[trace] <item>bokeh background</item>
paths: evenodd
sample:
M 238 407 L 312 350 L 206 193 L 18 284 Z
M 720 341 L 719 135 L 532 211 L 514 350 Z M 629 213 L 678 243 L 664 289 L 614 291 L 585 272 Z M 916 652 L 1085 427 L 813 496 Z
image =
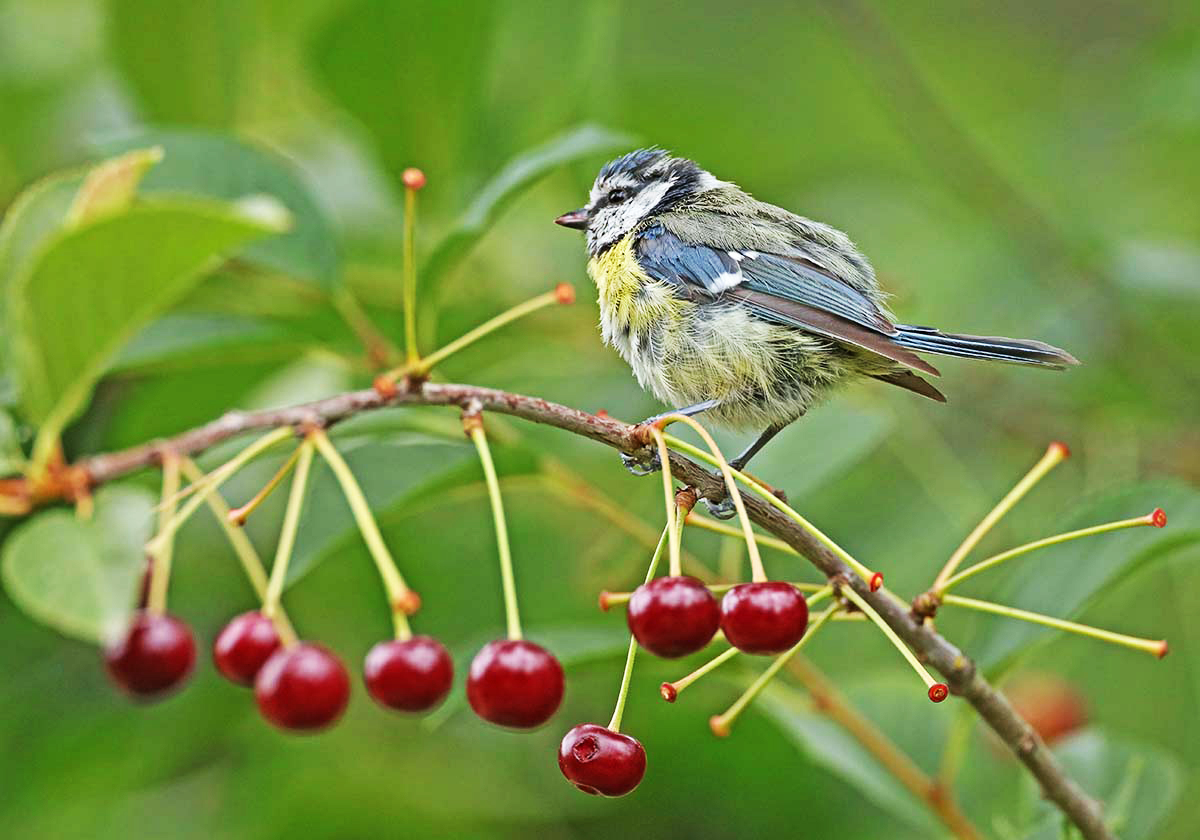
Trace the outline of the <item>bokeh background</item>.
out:
M 1200 212 L 1200 12 L 1194 2 L 917 3 L 527 2 L 0 0 L 0 207 L 42 174 L 89 160 L 143 125 L 226 132 L 279 151 L 292 161 L 337 235 L 339 280 L 397 340 L 403 167 L 420 165 L 430 180 L 420 199 L 419 260 L 457 231 L 465 246 L 421 276 L 420 337 L 426 350 L 559 281 L 575 283 L 580 302 L 527 319 L 446 362 L 438 376 L 525 392 L 632 420 L 659 411 L 601 339 L 580 236 L 550 222 L 581 203 L 597 166 L 615 151 L 654 143 L 690 157 L 762 198 L 846 229 L 871 257 L 905 320 L 982 333 L 1037 337 L 1070 349 L 1086 364 L 1064 375 L 944 360 L 945 407 L 873 384 L 852 388 L 774 442 L 757 467 L 803 511 L 904 593 L 920 592 L 969 528 L 1055 438 L 1075 453 L 984 544 L 994 550 L 1080 524 L 1168 507 L 1170 539 L 1138 532 L 1036 556 L 969 592 L 1061 614 L 1066 603 L 1083 621 L 1172 642 L 1166 661 L 1076 637 L 1025 635 L 1025 627 L 946 612 L 939 627 L 1008 680 L 1033 670 L 1059 673 L 1087 703 L 1091 726 L 1063 744 L 1064 756 L 1114 808 L 1124 836 L 1188 838 L 1200 835 L 1200 744 L 1192 725 L 1200 699 L 1200 552 L 1195 548 L 1200 474 Z M 106 683 L 95 648 L 57 636 L 0 595 L 0 754 L 5 755 L 0 820 L 5 837 L 448 837 L 756 836 L 927 837 L 945 830 L 818 717 L 798 689 L 776 691 L 721 742 L 706 726 L 761 666 L 733 666 L 667 707 L 655 688 L 692 665 L 640 660 L 625 725 L 647 745 L 650 772 L 634 796 L 602 802 L 570 790 L 553 763 L 557 739 L 572 723 L 609 717 L 625 641 L 622 616 L 595 610 L 596 591 L 633 586 L 662 519 L 659 483 L 627 476 L 611 452 L 558 432 L 495 421 L 527 635 L 558 650 L 570 668 L 567 702 L 551 724 L 529 735 L 500 732 L 473 719 L 460 693 L 427 722 L 386 715 L 357 686 L 346 720 L 325 735 L 296 739 L 267 728 L 247 694 L 219 680 L 204 657 L 188 690 L 160 705 L 133 707 Z M 223 272 L 130 347 L 67 438 L 69 454 L 93 453 L 180 431 L 230 408 L 287 404 L 370 382 L 359 343 L 330 296 L 280 278 Z M 460 664 L 503 627 L 493 532 L 476 463 L 447 411 L 392 412 L 341 434 L 403 569 L 425 597 L 417 628 L 444 638 Z M 957 797 L 989 837 L 1060 836 L 1019 771 L 951 702 L 935 708 L 878 633 L 839 624 L 809 650 L 813 659 L 930 773 L 938 770 L 947 739 L 962 745 Z M 303 633 L 337 648 L 353 666 L 389 626 L 372 565 L 323 471 L 300 538 L 304 574 L 285 599 Z M 216 527 L 201 516 L 182 533 L 171 605 L 207 639 L 253 599 Z M 709 569 L 737 575 L 738 544 L 690 532 L 685 547 Z M 265 555 L 278 525 L 278 499 L 249 528 Z M 229 486 L 230 499 L 247 498 L 274 466 L 269 458 Z M 770 556 L 775 576 L 811 576 L 797 559 Z M 563 137 L 585 138 L 554 167 L 544 157 Z M 1117 572 L 1093 582 L 1085 570 L 1103 561 Z

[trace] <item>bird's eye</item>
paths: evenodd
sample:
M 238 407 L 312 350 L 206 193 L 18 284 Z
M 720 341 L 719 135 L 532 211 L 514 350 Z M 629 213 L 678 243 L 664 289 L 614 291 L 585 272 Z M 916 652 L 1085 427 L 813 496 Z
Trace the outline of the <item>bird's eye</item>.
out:
M 623 202 L 628 199 L 630 193 L 627 189 L 621 188 L 614 188 L 608 192 L 607 199 L 610 204 L 614 204 Z

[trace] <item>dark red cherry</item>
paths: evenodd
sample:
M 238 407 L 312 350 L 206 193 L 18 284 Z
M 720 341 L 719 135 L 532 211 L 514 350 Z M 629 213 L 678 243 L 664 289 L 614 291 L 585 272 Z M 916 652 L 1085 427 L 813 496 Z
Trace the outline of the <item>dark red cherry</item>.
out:
M 266 661 L 280 646 L 280 640 L 273 622 L 259 611 L 250 611 L 237 616 L 228 623 L 218 636 L 213 647 L 213 661 L 219 672 L 234 683 L 248 686 L 253 685 L 258 672 Z
M 561 741 L 558 758 L 559 766 L 564 776 L 579 789 L 588 794 L 615 797 L 623 796 L 636 788 L 644 776 L 646 765 L 646 756 L 642 744 L 634 738 L 595 724 L 580 724 L 569 730 Z
M 450 690 L 453 682 L 453 662 L 446 648 L 436 640 L 428 636 L 416 636 L 405 641 L 384 641 L 374 645 L 364 661 L 364 678 L 368 691 L 375 700 L 385 707 L 407 712 L 423 712 L 433 708 L 442 702 Z
M 350 685 L 347 670 L 337 656 L 321 645 L 306 642 L 279 649 L 264 663 L 255 680 L 255 695 L 260 711 L 269 722 L 283 729 L 302 731 L 315 731 L 330 725 L 340 717 L 349 702 Z
M 112 679 L 129 694 L 142 699 L 160 696 L 180 686 L 190 674 L 195 660 L 195 643 L 191 632 L 187 625 L 173 616 L 145 611 L 138 611 L 123 639 L 106 648 L 104 656 L 107 670 Z
M 676 658 L 696 652 L 708 644 L 718 629 L 720 618 L 720 609 L 716 600 L 702 582 L 690 576 L 658 577 L 636 588 L 628 604 L 627 619 L 629 628 L 643 648 L 661 657 Z
M 749 654 L 775 654 L 788 650 L 802 638 L 807 628 L 808 609 L 806 600 L 794 586 L 785 582 L 764 582 L 738 585 L 727 592 L 721 602 L 721 628 L 730 644 Z
M 467 682 L 467 699 L 477 715 L 490 722 L 511 728 L 533 728 L 547 721 L 559 707 L 564 691 L 564 672 L 557 659 L 543 648 L 530 642 L 514 640 L 496 640 L 485 645 L 471 662 Z

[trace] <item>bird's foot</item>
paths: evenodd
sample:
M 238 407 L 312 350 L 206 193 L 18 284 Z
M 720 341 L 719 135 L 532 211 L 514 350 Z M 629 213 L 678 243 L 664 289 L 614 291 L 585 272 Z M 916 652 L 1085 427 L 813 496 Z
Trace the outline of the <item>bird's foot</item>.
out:
M 656 449 L 652 447 L 645 447 L 631 455 L 623 453 L 620 454 L 623 465 L 634 476 L 644 476 L 652 474 L 661 470 L 662 466 L 660 457 Z
M 702 498 L 710 514 L 715 518 L 725 520 L 733 518 L 736 514 L 736 508 L 728 493 L 723 493 L 717 498 Z M 783 490 L 764 484 L 760 484 L 766 489 L 787 505 L 787 495 Z

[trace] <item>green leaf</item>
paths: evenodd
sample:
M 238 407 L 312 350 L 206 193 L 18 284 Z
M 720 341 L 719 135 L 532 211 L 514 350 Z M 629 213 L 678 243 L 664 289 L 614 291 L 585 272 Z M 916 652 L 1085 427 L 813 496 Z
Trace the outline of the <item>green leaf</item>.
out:
M 340 263 L 335 232 L 293 164 L 281 155 L 225 134 L 197 131 L 149 130 L 103 144 L 104 154 L 117 154 L 128 149 L 157 146 L 165 150 L 165 159 L 143 179 L 140 192 L 143 196 L 160 193 L 201 195 L 231 201 L 253 194 L 270 195 L 284 205 L 291 214 L 292 224 L 287 233 L 247 246 L 238 257 L 259 267 L 306 280 L 325 290 L 332 289 L 339 279 Z
M 95 384 L 122 346 L 142 327 L 194 285 L 213 259 L 280 228 L 278 208 L 237 206 L 208 201 L 174 199 L 142 203 L 126 212 L 53 236 L 21 266 L 9 282 L 9 351 L 15 365 L 22 405 L 29 419 L 40 425 L 39 438 L 44 448 L 85 405 Z
M 1166 528 L 1141 527 L 1064 543 L 1012 561 L 1021 566 L 987 599 L 1069 620 L 1083 611 L 1098 594 L 1138 568 L 1177 549 L 1200 541 L 1200 490 L 1177 481 L 1162 481 L 1123 489 L 1088 502 L 1061 522 L 1063 531 L 1141 515 L 1161 506 L 1169 518 Z M 993 676 L 1013 663 L 1020 654 L 1059 631 L 1021 621 L 989 616 L 982 624 L 978 643 L 966 648 Z M 1154 633 L 1153 622 L 1112 629 L 1151 637 Z M 1079 644 L 1092 643 L 1080 638 Z
M 814 709 L 809 697 L 788 686 L 775 682 L 763 693 L 755 704 L 755 708 L 772 720 L 813 762 L 833 773 L 858 790 L 873 803 L 927 836 L 940 836 L 942 830 L 929 813 L 897 779 L 881 766 L 867 750 L 843 728 Z M 903 695 L 897 690 L 894 704 L 901 705 L 914 696 L 912 692 Z
M 93 519 L 83 523 L 71 511 L 57 510 L 44 513 L 21 526 L 5 543 L 2 564 L 4 586 L 15 603 L 33 618 L 69 636 L 100 644 L 120 634 L 135 604 L 140 577 L 145 567 L 144 544 L 151 532 L 155 499 L 149 492 L 133 487 L 112 486 L 101 489 L 95 498 Z
M 11 415 L 0 409 L 0 477 L 14 474 L 21 471 L 24 465 L 24 458 L 20 444 L 17 426 Z
M 1182 788 L 1183 768 L 1176 757 L 1153 745 L 1109 737 L 1099 731 L 1086 731 L 1055 747 L 1055 752 L 1068 774 L 1096 799 L 1105 804 L 1105 818 L 1113 832 L 1124 840 L 1147 840 L 1159 836 L 1157 829 L 1174 805 Z M 1031 825 L 1021 836 L 1027 840 L 1059 840 L 1062 816 L 1047 803 L 1030 777 L 1023 776 L 1023 806 L 1019 811 L 1035 815 Z
M 163 159 L 162 147 L 155 146 L 148 148 L 137 148 L 99 164 L 89 172 L 74 199 L 66 217 L 66 225 L 73 227 L 127 210 L 132 204 L 139 185 L 146 172 Z
M 594 155 L 627 148 L 635 143 L 634 138 L 596 125 L 585 124 L 572 129 L 510 160 L 497 175 L 488 182 L 453 225 L 450 232 L 439 242 L 421 270 L 421 283 L 430 285 L 460 262 L 491 225 L 506 206 L 531 185 L 557 167 Z

